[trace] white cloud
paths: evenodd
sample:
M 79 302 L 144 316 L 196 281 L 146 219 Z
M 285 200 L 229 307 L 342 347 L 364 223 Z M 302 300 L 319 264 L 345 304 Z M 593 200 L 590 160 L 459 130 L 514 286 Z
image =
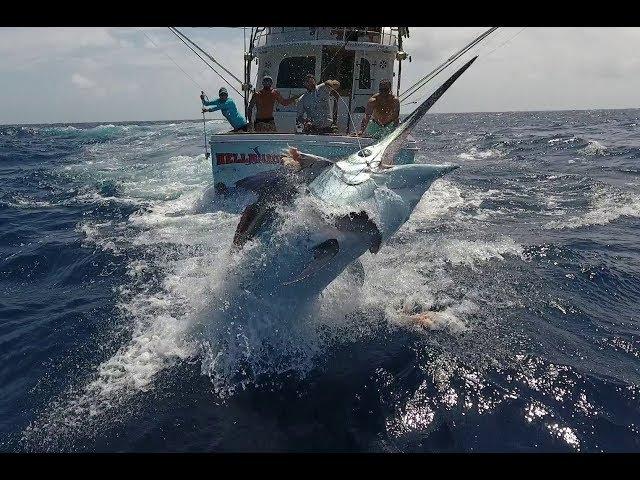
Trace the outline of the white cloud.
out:
M 500 29 L 475 50 L 481 57 L 435 107 L 433 111 L 474 111 L 531 110 L 585 108 L 619 108 L 640 106 L 640 90 L 634 87 L 635 80 L 640 74 L 640 62 L 635 51 L 640 41 L 640 28 L 528 28 L 503 46 L 499 46 L 519 32 L 520 28 L 510 27 Z M 471 40 L 485 29 L 479 27 L 466 29 L 446 28 L 411 29 L 411 37 L 406 43 L 406 49 L 414 58 L 403 72 L 407 86 Z
M 82 89 L 90 89 L 95 87 L 97 85 L 93 81 L 77 73 L 74 73 L 71 78 L 72 83 Z
M 157 49 L 137 28 L 0 28 L 0 73 L 4 84 L 0 94 L 0 123 L 25 122 L 197 118 L 199 114 L 199 89 L 215 93 L 223 81 L 166 29 L 144 27 L 143 31 L 157 44 Z M 433 111 L 467 111 L 628 107 L 640 107 L 640 90 L 636 86 L 640 71 L 640 59 L 635 51 L 640 43 L 640 28 L 528 28 L 510 42 L 489 54 L 491 50 L 513 36 L 520 28 L 501 28 L 479 48 L 480 58 L 436 105 Z M 412 57 L 412 62 L 403 64 L 403 86 L 408 86 L 483 31 L 483 27 L 459 28 L 411 28 L 411 36 L 405 43 L 405 48 Z M 243 45 L 242 30 L 226 28 L 180 28 L 241 78 Z M 194 84 L 167 56 L 171 56 L 199 85 Z
M 112 35 L 110 29 L 104 28 L 1 28 L 0 33 L 0 69 L 15 68 L 23 69 L 60 59 L 78 50 L 96 48 L 107 48 L 116 46 L 118 42 Z

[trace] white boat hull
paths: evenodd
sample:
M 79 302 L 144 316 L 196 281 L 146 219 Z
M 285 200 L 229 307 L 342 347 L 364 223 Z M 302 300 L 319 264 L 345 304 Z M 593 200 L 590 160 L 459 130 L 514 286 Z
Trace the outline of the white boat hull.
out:
M 374 143 L 375 139 L 363 137 L 331 135 L 319 135 L 264 133 L 243 133 L 241 134 L 221 134 L 213 135 L 210 144 L 214 182 L 218 186 L 222 184 L 227 187 L 233 187 L 237 181 L 260 172 L 282 168 L 281 160 L 283 148 L 296 147 L 301 151 L 332 159 L 343 158 L 361 149 Z M 413 163 L 416 150 L 415 141 L 410 139 L 406 147 L 402 150 L 394 162 L 401 164 Z

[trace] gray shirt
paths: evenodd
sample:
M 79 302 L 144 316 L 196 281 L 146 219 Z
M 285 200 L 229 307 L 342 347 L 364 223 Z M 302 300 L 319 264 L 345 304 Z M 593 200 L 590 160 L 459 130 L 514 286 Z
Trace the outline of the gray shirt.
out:
M 332 123 L 332 118 L 330 108 L 330 96 L 331 88 L 323 83 L 317 85 L 315 91 L 307 91 L 303 96 L 298 99 L 297 106 L 297 120 L 301 120 L 304 114 L 305 114 L 314 126 L 320 128 L 329 127 Z

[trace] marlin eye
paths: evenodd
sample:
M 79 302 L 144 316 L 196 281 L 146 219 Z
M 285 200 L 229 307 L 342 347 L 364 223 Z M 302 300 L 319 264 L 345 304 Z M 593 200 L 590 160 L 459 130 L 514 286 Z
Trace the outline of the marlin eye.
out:
M 371 155 L 372 151 L 368 149 L 364 149 L 358 152 L 358 156 L 363 157 L 367 157 Z

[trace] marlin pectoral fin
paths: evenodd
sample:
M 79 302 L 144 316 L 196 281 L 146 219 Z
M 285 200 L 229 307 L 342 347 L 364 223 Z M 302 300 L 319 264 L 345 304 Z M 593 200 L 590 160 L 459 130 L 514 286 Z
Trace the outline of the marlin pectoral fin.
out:
M 314 255 L 314 260 L 293 280 L 283 283 L 283 285 L 290 285 L 310 277 L 322 269 L 336 256 L 339 251 L 339 244 L 337 240 L 332 238 L 321 243 L 313 247 Z

